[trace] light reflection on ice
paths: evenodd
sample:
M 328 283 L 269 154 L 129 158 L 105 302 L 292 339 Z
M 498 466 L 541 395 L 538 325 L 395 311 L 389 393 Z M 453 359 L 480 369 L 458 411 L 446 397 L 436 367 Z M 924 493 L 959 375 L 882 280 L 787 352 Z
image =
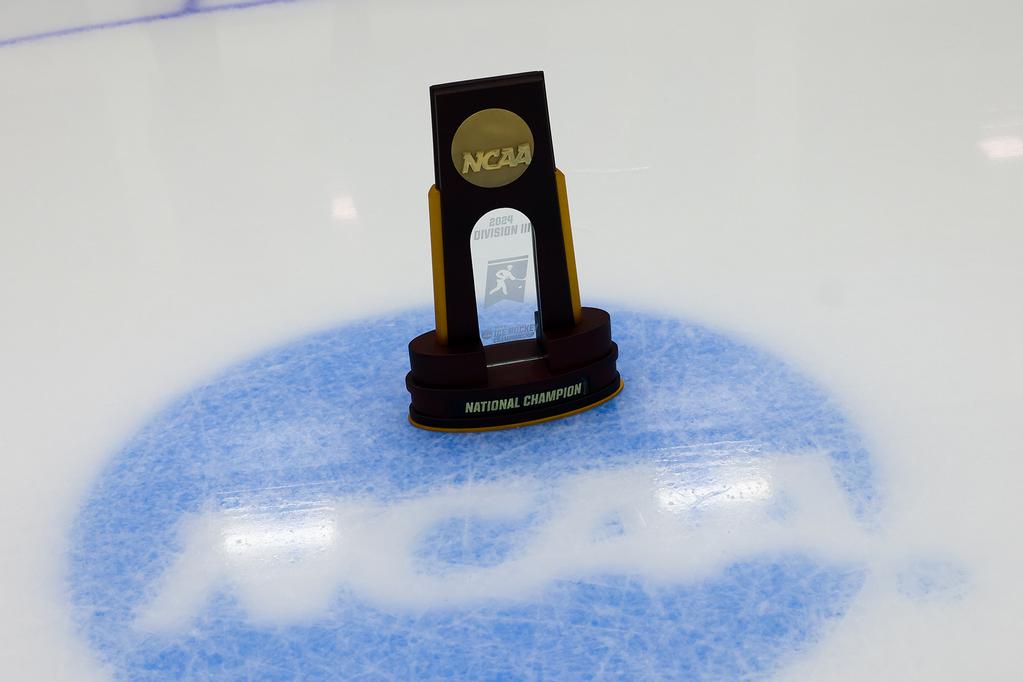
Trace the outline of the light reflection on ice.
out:
M 771 486 L 769 481 L 763 478 L 750 478 L 746 479 L 681 489 L 673 487 L 662 487 L 657 490 L 657 498 L 661 505 L 669 511 L 681 513 L 698 506 L 704 507 L 758 502 L 767 499 L 771 494 Z
M 988 158 L 993 160 L 1023 157 L 1023 137 L 1014 135 L 996 135 L 983 138 L 979 141 L 978 145 Z
M 227 554 L 245 556 L 262 554 L 274 556 L 289 552 L 299 554 L 325 550 L 337 540 L 336 520 L 329 515 L 322 513 L 294 515 L 281 517 L 264 514 L 232 522 L 228 521 L 223 532 L 223 549 Z
M 333 220 L 340 222 L 353 222 L 358 220 L 359 214 L 352 197 L 347 195 L 333 197 L 331 208 L 331 215 Z

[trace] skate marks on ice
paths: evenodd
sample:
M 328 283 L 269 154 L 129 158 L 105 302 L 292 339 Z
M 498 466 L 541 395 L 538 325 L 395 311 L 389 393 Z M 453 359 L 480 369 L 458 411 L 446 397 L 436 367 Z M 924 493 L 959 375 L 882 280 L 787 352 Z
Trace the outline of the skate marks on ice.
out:
M 797 553 L 828 562 L 867 564 L 882 550 L 877 537 L 870 537 L 853 517 L 826 461 L 817 453 L 703 461 L 698 467 L 642 466 L 594 471 L 567 476 L 548 485 L 529 478 L 437 489 L 386 505 L 367 499 L 325 499 L 261 509 L 257 494 L 233 508 L 207 511 L 187 518 L 180 526 L 182 551 L 158 582 L 154 598 L 139 612 L 137 627 L 158 631 L 186 629 L 216 589 L 233 589 L 251 620 L 262 623 L 286 623 L 321 618 L 342 589 L 380 609 L 400 612 L 445 607 L 463 608 L 484 600 L 532 601 L 557 580 L 584 580 L 603 575 L 629 575 L 654 583 L 692 582 L 713 575 L 731 564 L 763 556 Z M 507 546 L 495 553 L 494 541 Z
M 519 479 L 440 489 L 385 505 L 369 499 L 322 499 L 272 508 L 260 507 L 257 492 L 246 504 L 189 516 L 180 526 L 182 551 L 159 581 L 155 597 L 139 612 L 138 627 L 151 630 L 181 630 L 202 610 L 214 589 L 234 589 L 252 620 L 273 623 L 307 620 L 323 615 L 340 590 L 350 591 L 378 608 L 395 611 L 467 606 L 482 600 L 526 601 L 538 598 L 556 580 L 586 579 L 605 574 L 629 575 L 656 582 L 693 581 L 713 574 L 731 563 L 765 554 L 801 552 L 831 561 L 864 561 L 872 543 L 851 514 L 822 457 L 786 455 L 737 462 L 727 459 L 696 470 L 644 467 L 602 470 L 567 476 L 549 485 L 537 480 Z M 494 561 L 492 544 L 502 533 L 513 537 Z M 456 537 L 446 529 L 469 527 L 482 524 L 482 532 Z M 436 546 L 454 542 L 460 546 L 448 552 Z
M 422 310 L 360 322 L 293 341 L 240 364 L 167 405 L 114 455 L 85 502 L 70 535 L 68 584 L 74 618 L 95 650 L 117 673 L 129 679 L 199 677 L 267 678 L 389 676 L 403 679 L 576 678 L 602 671 L 606 677 L 640 679 L 740 679 L 769 676 L 825 636 L 859 599 L 865 584 L 883 584 L 911 599 L 955 598 L 966 574 L 938 561 L 904 558 L 905 543 L 888 538 L 872 460 L 856 431 L 825 392 L 773 357 L 696 324 L 613 310 L 626 389 L 617 400 L 575 417 L 535 427 L 485 434 L 434 434 L 413 429 L 403 421 L 408 399 L 399 379 L 407 370 L 406 340 L 431 324 L 431 311 Z

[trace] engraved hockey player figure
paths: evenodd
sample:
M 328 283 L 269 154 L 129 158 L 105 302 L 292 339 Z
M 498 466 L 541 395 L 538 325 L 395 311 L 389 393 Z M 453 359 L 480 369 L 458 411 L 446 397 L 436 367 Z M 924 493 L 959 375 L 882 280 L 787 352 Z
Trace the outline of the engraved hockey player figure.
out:
M 497 281 L 497 286 L 488 293 L 492 295 L 500 291 L 504 297 L 508 297 L 507 280 L 522 281 L 512 273 L 511 268 L 506 266 L 504 269 L 498 270 L 495 274 Z
M 528 264 L 528 255 L 519 257 L 488 261 L 487 279 L 487 288 L 485 294 L 484 306 L 490 306 L 502 300 L 509 300 L 521 303 L 525 301 L 525 294 L 526 272 Z

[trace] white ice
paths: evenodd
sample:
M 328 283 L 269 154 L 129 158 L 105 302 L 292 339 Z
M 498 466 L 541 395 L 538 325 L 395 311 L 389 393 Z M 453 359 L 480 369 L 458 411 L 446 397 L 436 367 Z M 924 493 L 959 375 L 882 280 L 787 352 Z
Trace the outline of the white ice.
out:
M 1018 542 L 1023 398 L 1023 200 L 1023 4 L 1017 0 L 937 1 L 826 0 L 777 3 L 534 2 L 501 3 L 309 1 L 146 24 L 0 47 L 0 551 L 0 675 L 9 679 L 105 679 L 110 673 L 81 640 L 68 609 L 65 574 L 68 533 L 82 500 L 117 447 L 161 406 L 233 362 L 303 334 L 365 315 L 430 303 L 429 268 L 425 193 L 432 180 L 427 84 L 542 67 L 546 72 L 558 163 L 567 175 L 583 300 L 607 300 L 693 319 L 772 351 L 827 388 L 865 436 L 888 495 L 882 516 L 885 542 L 911 556 L 936 552 L 962 561 L 972 575 L 971 589 L 954 603 L 920 604 L 899 596 L 896 580 L 870 581 L 848 615 L 789 671 L 794 679 L 1022 679 L 1023 546 Z M 179 563 L 155 589 L 148 616 L 172 629 L 199 611 L 213 581 L 244 593 L 245 543 L 254 527 L 213 511 L 182 531 L 191 567 Z M 174 7 L 160 0 L 92 0 L 70 3 L 7 0 L 0 8 L 0 40 Z M 334 515 L 346 503 L 372 521 L 373 500 L 328 500 L 286 549 L 324 572 L 310 580 L 326 593 L 371 588 L 310 549 L 345 541 L 346 523 Z M 172 588 L 194 604 L 174 617 L 158 600 L 187 569 L 199 577 Z M 238 523 L 239 554 L 220 549 L 227 523 Z M 316 611 L 298 599 L 295 615 L 264 603 L 271 621 Z M 709 554 L 679 559 L 694 572 Z M 755 539 L 721 551 L 755 551 Z M 242 599 L 253 618 L 259 600 Z M 638 530 L 616 542 L 641 542 Z

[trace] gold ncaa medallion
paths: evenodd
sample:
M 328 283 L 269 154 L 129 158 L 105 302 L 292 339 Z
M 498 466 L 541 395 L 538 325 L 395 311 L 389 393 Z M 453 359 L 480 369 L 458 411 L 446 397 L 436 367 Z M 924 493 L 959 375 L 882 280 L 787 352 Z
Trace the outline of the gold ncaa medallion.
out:
M 463 121 L 454 134 L 451 149 L 452 161 L 460 176 L 477 187 L 492 188 L 505 186 L 519 178 L 532 160 L 534 139 L 531 130 L 521 117 L 509 110 L 498 108 L 489 108 L 474 113 Z

